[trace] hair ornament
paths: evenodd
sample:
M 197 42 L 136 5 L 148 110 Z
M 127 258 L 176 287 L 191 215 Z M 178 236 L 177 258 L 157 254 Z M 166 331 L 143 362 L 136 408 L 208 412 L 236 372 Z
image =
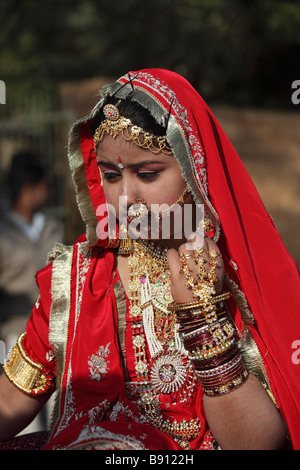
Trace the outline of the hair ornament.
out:
M 97 147 L 104 137 L 107 134 L 114 138 L 121 134 L 126 141 L 133 141 L 138 146 L 143 149 L 148 150 L 156 154 L 161 152 L 170 155 L 172 154 L 172 150 L 168 143 L 166 136 L 157 136 L 148 132 L 144 131 L 141 127 L 134 125 L 130 119 L 126 118 L 120 114 L 118 107 L 121 101 L 120 99 L 116 105 L 110 104 L 106 104 L 103 108 L 103 113 L 106 119 L 99 125 L 94 134 L 94 149 L 96 154 Z

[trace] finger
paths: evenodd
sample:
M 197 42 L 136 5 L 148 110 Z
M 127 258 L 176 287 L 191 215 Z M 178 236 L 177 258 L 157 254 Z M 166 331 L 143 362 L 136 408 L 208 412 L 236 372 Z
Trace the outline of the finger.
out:
M 181 271 L 186 265 L 189 270 L 189 271 L 192 276 L 196 276 L 197 274 L 197 266 L 196 261 L 195 254 L 194 250 L 191 250 L 187 249 L 187 245 L 186 243 L 180 246 L 178 252 L 179 252 L 181 267 Z
M 173 248 L 168 250 L 167 255 L 170 273 L 172 279 L 177 282 L 178 281 L 182 282 L 183 279 L 185 279 L 185 275 L 182 271 L 182 263 L 180 259 L 180 252 Z
M 198 232 L 194 232 L 187 238 L 187 242 L 184 244 L 186 249 L 189 251 L 197 250 L 201 250 L 204 246 L 205 242 L 205 239 L 202 233 Z
M 178 303 L 192 302 L 194 299 L 191 289 L 187 287 L 186 282 L 187 284 L 186 276 L 181 270 L 182 264 L 180 260 L 178 251 L 172 248 L 168 250 L 167 255 L 168 261 L 171 280 L 171 290 L 172 296 L 175 302 Z
M 220 293 L 221 292 L 223 288 L 224 276 L 225 275 L 224 264 L 223 260 L 222 255 L 218 247 L 214 241 L 210 239 L 208 239 L 208 248 L 210 256 L 215 252 L 217 253 L 217 267 L 215 271 L 217 280 L 214 283 L 216 293 Z

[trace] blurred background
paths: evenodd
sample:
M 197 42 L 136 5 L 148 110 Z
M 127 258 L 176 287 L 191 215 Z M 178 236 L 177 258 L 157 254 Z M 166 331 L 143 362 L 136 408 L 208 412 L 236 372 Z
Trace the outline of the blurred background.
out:
M 6 104 L 0 105 L 0 177 L 3 184 L 14 153 L 27 149 L 37 151 L 47 168 L 50 192 L 45 209 L 48 214 L 63 223 L 65 242 L 70 243 L 84 230 L 76 207 L 66 159 L 67 134 L 72 122 L 89 111 L 96 102 L 99 88 L 127 71 L 145 67 L 162 67 L 171 69 L 185 76 L 199 92 L 212 109 L 247 167 L 286 245 L 300 266 L 300 131 L 300 105 L 292 103 L 292 83 L 300 79 L 300 1 L 266 0 L 255 1 L 239 0 L 120 0 L 43 0 L 0 0 L 0 79 L 6 83 Z
M 49 248 L 55 240 L 72 243 L 84 230 L 76 205 L 66 155 L 68 132 L 73 121 L 88 113 L 97 101 L 99 89 L 129 70 L 152 67 L 168 68 L 185 76 L 199 92 L 211 108 L 235 147 L 259 190 L 264 203 L 289 251 L 300 266 L 300 42 L 300 0 L 117 0 L 0 0 L 0 78 L 5 84 L 6 104 L 0 104 L 0 337 L 9 349 L 24 328 L 37 294 L 34 278 L 34 271 L 44 265 Z M 38 416 L 37 430 L 47 426 L 48 416 Z

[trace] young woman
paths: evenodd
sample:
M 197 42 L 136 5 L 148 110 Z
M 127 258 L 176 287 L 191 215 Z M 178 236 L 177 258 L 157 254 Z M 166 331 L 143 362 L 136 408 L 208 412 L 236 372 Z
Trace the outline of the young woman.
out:
M 1 440 L 9 438 L 26 425 L 56 388 L 56 399 L 50 436 L 45 449 L 174 449 L 281 449 L 290 437 L 293 448 L 299 447 L 300 399 L 296 364 L 291 360 L 292 346 L 298 335 L 299 275 L 295 264 L 286 251 L 245 169 L 211 112 L 190 84 L 180 76 L 165 70 L 152 69 L 129 73 L 103 90 L 100 101 L 91 114 L 75 124 L 70 132 L 69 157 L 79 208 L 86 225 L 86 233 L 72 246 L 57 245 L 48 265 L 36 275 L 40 293 L 25 333 L 7 359 L 0 389 Z M 198 207 L 204 208 L 204 219 L 196 217 Z

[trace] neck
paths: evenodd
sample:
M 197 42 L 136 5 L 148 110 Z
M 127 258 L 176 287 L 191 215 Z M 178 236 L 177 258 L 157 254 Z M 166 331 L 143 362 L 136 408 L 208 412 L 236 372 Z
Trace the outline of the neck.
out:
M 28 222 L 31 223 L 33 218 L 34 212 L 29 208 L 28 207 L 21 204 L 16 203 L 13 207 L 13 211 Z

